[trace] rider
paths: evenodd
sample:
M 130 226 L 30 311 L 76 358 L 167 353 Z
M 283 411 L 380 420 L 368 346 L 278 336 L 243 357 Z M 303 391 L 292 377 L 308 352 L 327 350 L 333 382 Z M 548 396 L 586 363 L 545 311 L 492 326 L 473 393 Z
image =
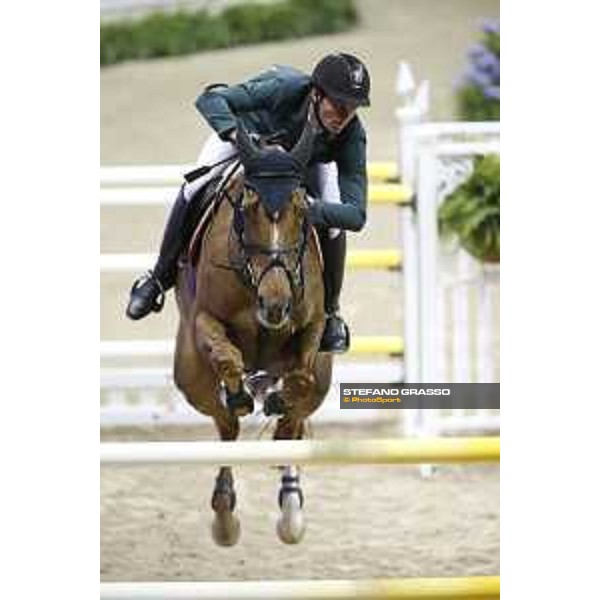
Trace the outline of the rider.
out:
M 238 118 L 249 132 L 278 139 L 277 143 L 288 149 L 296 143 L 306 122 L 311 104 L 319 123 L 309 167 L 307 186 L 309 193 L 309 218 L 319 233 L 324 263 L 325 308 L 327 319 L 320 347 L 321 351 L 344 352 L 349 348 L 349 330 L 338 312 L 345 264 L 346 244 L 345 230 L 358 231 L 365 225 L 367 188 L 366 163 L 366 134 L 356 112 L 359 106 L 369 106 L 370 78 L 367 68 L 358 58 L 345 52 L 326 55 L 315 67 L 310 76 L 291 67 L 275 66 L 256 77 L 238 85 L 215 84 L 208 87 L 197 99 L 195 106 L 215 132 L 208 139 L 199 157 L 200 165 L 213 165 L 235 153 L 236 122 Z M 132 319 L 141 319 L 152 311 L 160 311 L 164 303 L 164 293 L 174 285 L 177 272 L 177 259 L 189 242 L 203 204 L 207 184 L 226 168 L 227 164 L 222 164 L 191 182 L 182 186 L 172 210 L 165 230 L 158 260 L 154 268 L 134 283 L 126 313 Z

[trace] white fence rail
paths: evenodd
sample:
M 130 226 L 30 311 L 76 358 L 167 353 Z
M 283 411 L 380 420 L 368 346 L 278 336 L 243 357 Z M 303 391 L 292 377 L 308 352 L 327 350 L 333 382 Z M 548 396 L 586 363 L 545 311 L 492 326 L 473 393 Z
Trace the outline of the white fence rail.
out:
M 496 365 L 499 359 L 498 344 L 492 343 L 499 331 L 499 266 L 487 267 L 470 257 L 462 250 L 449 250 L 443 247 L 439 238 L 437 220 L 438 207 L 444 196 L 462 182 L 471 173 L 473 157 L 479 154 L 499 152 L 499 123 L 483 123 L 466 127 L 461 124 L 434 126 L 414 126 L 406 134 L 406 143 L 413 145 L 413 150 L 403 155 L 414 163 L 406 170 L 414 174 L 417 203 L 415 212 L 405 211 L 403 222 L 405 277 L 414 276 L 412 285 L 405 284 L 405 324 L 409 331 L 406 340 L 406 382 L 454 382 L 461 383 L 497 381 Z M 456 411 L 422 410 L 410 414 L 406 429 L 410 435 L 432 436 L 485 430 L 496 431 L 500 425 L 500 415 L 483 411 Z M 477 141 L 470 145 L 463 140 L 470 135 L 489 141 Z M 453 146 L 452 138 L 461 140 Z
M 159 424 L 164 425 L 194 425 L 212 422 L 209 418 L 200 414 L 190 407 L 179 392 L 174 387 L 171 367 L 134 367 L 105 367 L 101 370 L 100 381 L 101 400 L 100 413 L 100 424 L 104 427 Z M 402 366 L 399 361 L 382 361 L 375 363 L 342 363 L 335 366 L 333 376 L 333 384 L 322 406 L 311 420 L 315 423 L 343 423 L 371 422 L 401 418 L 403 411 L 387 409 L 342 410 L 339 403 L 339 386 L 341 382 L 355 381 L 370 382 L 399 382 L 403 379 Z M 170 356 L 171 343 L 158 342 L 147 356 Z M 115 354 L 106 352 L 103 356 L 115 358 Z
M 496 122 L 466 123 L 426 123 L 428 85 L 425 81 L 417 91 L 409 68 L 403 64 L 398 87 L 405 103 L 396 111 L 399 127 L 399 170 L 404 184 L 416 191 L 414 210 L 402 210 L 404 299 L 405 378 L 408 383 L 431 382 L 496 382 L 499 377 L 499 266 L 484 266 L 461 250 L 450 249 L 440 243 L 436 213 L 442 200 L 468 177 L 472 170 L 474 156 L 500 152 L 500 124 Z M 500 422 L 498 411 L 455 411 L 422 410 L 409 412 L 406 427 L 408 435 L 425 436 L 499 430 Z

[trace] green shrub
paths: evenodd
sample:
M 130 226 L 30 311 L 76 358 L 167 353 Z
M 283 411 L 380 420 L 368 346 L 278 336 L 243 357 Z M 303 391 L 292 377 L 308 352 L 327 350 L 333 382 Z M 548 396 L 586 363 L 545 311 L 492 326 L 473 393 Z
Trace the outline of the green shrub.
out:
M 470 254 L 479 260 L 486 262 L 500 262 L 500 158 L 492 154 L 476 158 L 474 170 L 470 178 L 445 199 L 438 211 L 438 219 L 440 232 L 443 237 L 457 237 L 462 247 Z
M 500 121 L 500 100 L 492 101 L 485 95 L 484 91 L 475 85 L 465 87 L 460 90 L 459 95 L 460 116 L 463 120 L 470 121 Z
M 168 13 L 155 13 L 141 20 L 101 24 L 101 65 L 108 65 L 127 60 L 180 55 L 207 50 L 336 32 L 347 30 L 357 23 L 358 15 L 352 0 L 287 0 L 269 4 L 248 3 L 233 6 L 214 16 L 204 11 Z

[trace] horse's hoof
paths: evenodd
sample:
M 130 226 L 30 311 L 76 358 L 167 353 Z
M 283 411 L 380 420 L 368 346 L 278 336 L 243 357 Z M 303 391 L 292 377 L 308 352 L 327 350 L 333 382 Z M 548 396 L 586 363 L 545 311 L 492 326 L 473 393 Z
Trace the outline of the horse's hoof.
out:
M 290 493 L 285 496 L 282 502 L 282 512 L 277 522 L 277 533 L 280 540 L 287 544 L 298 544 L 302 539 L 306 530 L 306 524 L 303 513 L 299 496 L 295 493 Z
M 219 546 L 228 547 L 234 546 L 239 540 L 241 532 L 241 527 L 239 519 L 231 512 L 221 513 L 216 515 L 211 526 L 211 531 L 214 542 Z

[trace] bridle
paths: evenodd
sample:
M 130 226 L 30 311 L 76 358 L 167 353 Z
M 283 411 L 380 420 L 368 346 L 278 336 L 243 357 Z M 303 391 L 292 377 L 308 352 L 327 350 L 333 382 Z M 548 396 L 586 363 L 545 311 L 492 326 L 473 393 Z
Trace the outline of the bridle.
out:
M 244 168 L 244 179 L 243 186 L 236 197 L 232 199 L 227 183 L 236 169 L 232 169 L 221 188 L 234 213 L 229 232 L 229 265 L 224 267 L 235 271 L 243 283 L 257 298 L 261 282 L 274 269 L 282 269 L 287 277 L 293 299 L 297 301 L 304 296 L 305 282 L 303 265 L 310 232 L 310 226 L 307 215 L 303 214 L 299 239 L 291 245 L 282 246 L 276 241 L 269 245 L 251 243 L 248 239 L 244 200 L 247 189 L 255 189 L 266 216 L 274 225 L 279 220 L 279 216 L 291 199 L 292 194 L 301 186 L 306 174 L 306 168 L 310 159 L 315 135 L 314 111 L 309 107 L 306 123 L 299 139 L 290 151 L 258 149 L 244 128 L 238 123 L 236 140 L 240 161 Z M 268 263 L 258 274 L 253 267 L 253 258 L 258 256 L 267 257 Z
M 303 264 L 309 237 L 310 229 L 308 218 L 305 214 L 301 223 L 301 232 L 299 240 L 295 244 L 274 247 L 261 244 L 251 243 L 247 240 L 245 212 L 243 201 L 247 187 L 245 184 L 236 197 L 232 198 L 226 188 L 222 188 L 225 197 L 233 210 L 233 218 L 230 230 L 230 237 L 235 243 L 230 245 L 229 267 L 237 273 L 243 283 L 247 287 L 256 295 L 263 279 L 273 268 L 280 268 L 284 271 L 289 283 L 293 298 L 298 301 L 304 297 L 305 281 Z M 258 256 L 265 256 L 269 258 L 268 264 L 257 274 L 252 264 L 252 258 Z M 266 213 L 271 222 L 276 222 L 275 217 L 271 217 Z M 282 176 L 279 174 L 273 174 L 273 178 Z

